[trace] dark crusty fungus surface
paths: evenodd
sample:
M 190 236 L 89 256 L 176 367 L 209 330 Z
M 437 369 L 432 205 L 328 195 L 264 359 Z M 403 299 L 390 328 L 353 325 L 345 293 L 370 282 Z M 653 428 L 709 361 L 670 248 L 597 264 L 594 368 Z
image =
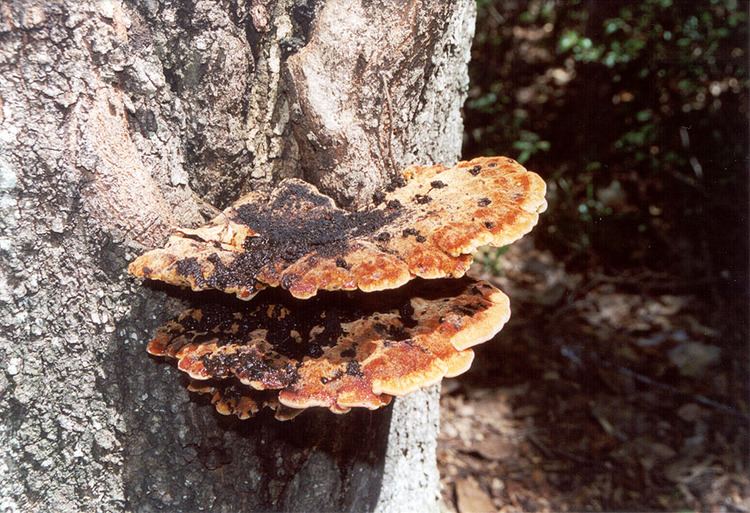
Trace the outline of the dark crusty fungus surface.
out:
M 500 291 L 487 283 L 466 278 L 459 279 L 416 280 L 399 289 L 372 293 L 354 292 L 324 292 L 304 302 L 276 289 L 265 290 L 249 303 L 237 301 L 228 296 L 185 311 L 160 329 L 148 345 L 149 354 L 177 359 L 177 366 L 194 380 L 191 389 L 198 390 L 202 380 L 205 393 L 211 393 L 218 412 L 246 418 L 258 411 L 266 401 L 277 401 L 286 408 L 301 409 L 313 406 L 326 407 L 337 413 L 344 413 L 353 407 L 378 408 L 389 403 L 392 396 L 399 396 L 466 371 L 473 360 L 472 346 L 490 339 L 500 330 L 510 315 L 508 298 Z
M 320 193 L 311 185 L 296 179 L 283 180 L 271 193 L 253 192 L 243 197 L 209 223 L 196 229 L 178 229 L 163 248 L 149 251 L 131 263 L 129 270 L 133 275 L 199 290 L 216 289 L 248 300 L 266 286 L 282 287 L 298 298 L 310 298 L 320 290 L 360 290 L 368 292 L 397 288 L 415 277 L 427 278 L 462 277 L 480 245 L 502 246 L 511 243 L 530 231 L 546 206 L 544 180 L 511 159 L 500 157 L 488 157 L 460 163 L 450 168 L 442 166 L 414 166 L 404 169 L 400 186 L 375 198 L 376 205 L 366 210 L 351 212 L 338 208 L 330 198 Z

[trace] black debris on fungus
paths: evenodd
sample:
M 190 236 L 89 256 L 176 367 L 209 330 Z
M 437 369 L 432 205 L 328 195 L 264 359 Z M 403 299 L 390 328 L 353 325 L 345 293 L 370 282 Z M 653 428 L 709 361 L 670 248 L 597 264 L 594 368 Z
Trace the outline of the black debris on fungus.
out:
M 387 192 L 392 192 L 398 188 L 400 188 L 406 185 L 406 182 L 403 176 L 399 175 L 395 176 L 392 183 L 385 187 Z
M 345 259 L 341 257 L 337 257 L 335 263 L 337 267 L 345 269 L 350 269 L 350 265 L 347 263 Z
M 407 228 L 402 231 L 402 236 L 405 238 L 409 236 L 417 236 L 419 235 L 419 231 L 413 228 Z
M 389 200 L 387 203 L 387 207 L 390 209 L 395 210 L 402 208 L 402 203 L 398 200 Z
M 185 343 L 217 341 L 219 345 L 247 343 L 251 339 L 250 333 L 259 329 L 267 330 L 265 338 L 271 346 L 272 350 L 286 357 L 299 360 L 308 355 L 310 350 L 317 352 L 315 348 L 311 348 L 310 332 L 314 330 L 317 334 L 313 345 L 326 346 L 334 345 L 343 332 L 342 324 L 362 317 L 355 307 L 346 312 L 314 299 L 301 304 L 301 300 L 285 297 L 283 293 L 262 295 L 267 299 L 244 305 L 238 300 L 223 299 L 216 303 L 202 303 L 200 310 L 200 321 L 192 316 L 184 316 L 175 323 L 182 329 L 170 329 L 169 333 L 177 335 L 187 332 Z M 298 333 L 302 343 L 298 343 L 290 334 L 293 330 Z M 290 312 L 305 312 L 296 314 Z
M 484 197 L 478 200 L 478 206 L 483 207 L 485 207 L 491 204 L 491 200 L 489 198 L 485 197 Z
M 195 257 L 182 258 L 176 262 L 176 270 L 178 274 L 187 277 L 193 277 L 197 286 L 202 288 L 206 287 L 223 289 L 229 286 L 244 287 L 253 292 L 256 286 L 255 275 L 257 271 L 254 263 L 250 266 L 245 265 L 246 260 L 252 258 L 245 253 L 238 255 L 230 265 L 224 265 L 216 253 L 210 255 L 207 259 L 214 267 L 213 273 L 207 278 L 203 276 L 200 265 Z
M 494 223 L 490 221 L 485 221 L 484 224 L 485 227 L 489 229 L 492 229 L 494 227 Z
M 432 199 L 429 195 L 416 194 L 414 197 L 414 201 L 419 204 L 426 204 L 432 201 Z
M 417 326 L 417 322 L 414 318 L 414 310 L 410 300 L 404 302 L 399 309 L 399 313 L 402 324 L 407 328 L 413 328 Z
M 177 261 L 176 268 L 177 273 L 186 277 L 192 277 L 195 281 L 196 285 L 200 287 L 204 286 L 206 283 L 202 273 L 200 264 L 194 256 Z
M 464 315 L 471 316 L 478 312 L 481 308 L 474 305 L 459 305 L 453 310 Z
M 324 311 L 320 314 L 320 323 L 324 329 L 323 334 L 324 336 L 321 342 L 322 345 L 333 345 L 343 332 L 342 323 L 350 322 L 358 318 L 359 310 L 353 309 L 347 312 L 337 307 L 328 305 L 324 302 L 318 302 L 315 307 Z M 300 305 L 296 308 L 304 309 L 304 305 Z M 309 301 L 303 304 L 307 305 Z
M 416 237 L 416 241 L 419 243 L 423 243 L 427 240 L 424 236 L 420 235 L 417 235 Z
M 476 165 L 474 166 L 468 170 L 471 175 L 473 176 L 477 176 L 481 171 L 482 167 L 480 165 Z
M 288 386 L 296 382 L 299 376 L 296 369 L 290 365 L 286 365 L 280 368 L 275 368 L 272 361 L 264 357 L 259 353 L 254 351 L 229 354 L 204 354 L 200 359 L 205 369 L 214 377 L 229 377 L 234 369 L 241 378 L 253 381 L 260 381 L 269 386 L 282 387 Z
M 226 377 L 234 371 L 242 378 L 280 386 L 298 380 L 297 368 L 306 357 L 321 358 L 326 348 L 336 345 L 344 332 L 343 325 L 365 318 L 388 318 L 395 310 L 399 315 L 399 321 L 377 322 L 372 326 L 384 343 L 406 342 L 410 337 L 409 330 L 417 326 L 411 301 L 416 296 L 429 300 L 447 300 L 468 290 L 475 294 L 477 290 L 469 278 L 456 279 L 414 280 L 399 289 L 366 293 L 360 291 L 342 292 L 324 292 L 307 300 L 296 299 L 280 289 L 264 289 L 250 304 L 221 293 L 203 292 L 199 308 L 189 310 L 165 326 L 166 333 L 174 339 L 170 344 L 215 343 L 220 346 L 231 344 L 241 346 L 252 343 L 255 330 L 265 330 L 264 340 L 269 346 L 269 351 L 248 347 L 238 347 L 234 353 L 210 353 L 200 357 L 207 372 L 216 377 Z M 345 359 L 357 356 L 355 347 L 346 347 L 341 354 Z M 469 306 L 456 308 L 457 313 L 471 315 L 473 311 Z M 294 361 L 281 366 L 281 356 Z M 289 336 L 295 330 L 300 336 Z
M 380 242 L 387 242 L 391 237 L 390 233 L 386 232 L 382 232 L 376 236 L 376 240 Z
M 278 371 L 273 374 L 279 378 L 278 384 L 273 384 L 276 386 L 287 386 L 296 383 L 299 378 L 296 366 L 292 365 L 284 365 L 279 373 Z M 245 372 L 243 368 L 239 368 L 242 376 Z
M 325 209 L 301 211 L 290 208 L 259 207 L 255 205 L 245 204 L 237 208 L 237 222 L 247 225 L 257 232 L 262 234 L 258 237 L 248 237 L 245 241 L 245 249 L 249 252 L 254 252 L 260 268 L 270 260 L 279 256 L 288 262 L 292 262 L 311 252 L 316 251 L 325 257 L 348 248 L 348 242 L 355 238 L 365 236 L 376 231 L 391 222 L 399 214 L 377 209 L 373 210 L 353 212 Z
M 403 326 L 396 326 L 390 325 L 387 333 L 388 335 L 388 339 L 392 341 L 403 341 L 411 339 L 409 335 L 405 330 Z
M 403 341 L 410 338 L 410 335 L 405 330 L 403 326 L 399 325 L 386 325 L 382 323 L 377 323 L 374 327 L 375 331 L 386 339 L 391 342 L 396 341 Z M 413 309 L 412 312 L 413 315 Z
M 430 186 L 433 188 L 437 189 L 441 189 L 447 187 L 447 184 L 439 180 L 435 180 L 435 181 L 430 182 Z
M 203 280 L 213 288 L 221 289 L 230 286 L 242 286 L 254 291 L 255 285 L 254 276 L 248 276 L 244 274 L 234 272 L 234 263 L 228 266 L 224 264 L 215 252 L 206 258 L 214 266 L 214 270 L 208 278 Z
M 280 260 L 290 263 L 298 260 L 306 255 L 328 257 L 345 253 L 353 240 L 370 235 L 390 223 L 401 214 L 396 209 L 402 205 L 393 199 L 389 204 L 390 210 L 374 209 L 352 212 L 336 208 L 330 198 L 297 183 L 285 183 L 270 199 L 269 203 L 242 204 L 235 209 L 233 221 L 249 227 L 260 235 L 246 238 L 244 244 L 245 251 L 237 256 L 230 264 L 224 265 L 217 258 L 214 262 L 218 275 L 206 281 L 201 275 L 199 266 L 195 260 L 184 259 L 178 263 L 178 272 L 186 276 L 193 276 L 200 286 L 208 285 L 220 289 L 233 285 L 252 287 L 256 276 L 266 266 Z M 292 278 L 288 278 L 283 288 L 289 288 Z
M 356 377 L 362 378 L 364 375 L 358 362 L 354 360 L 352 360 L 347 363 L 346 374 Z
M 298 280 L 298 276 L 294 273 L 290 273 L 283 276 L 280 282 L 281 285 L 283 289 L 288 289 L 293 286 L 294 283 Z
M 372 200 L 373 198 L 373 204 L 377 206 L 378 205 L 384 201 L 386 196 L 385 192 L 381 191 L 376 191 L 373 195 Z

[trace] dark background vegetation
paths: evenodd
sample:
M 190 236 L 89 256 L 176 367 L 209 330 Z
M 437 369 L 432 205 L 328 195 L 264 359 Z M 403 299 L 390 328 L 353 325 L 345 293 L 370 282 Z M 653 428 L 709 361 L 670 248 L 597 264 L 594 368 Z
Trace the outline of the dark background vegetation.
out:
M 478 272 L 504 286 L 514 307 L 514 318 L 499 338 L 480 352 L 472 373 L 448 386 L 443 399 L 446 422 L 441 456 L 447 503 L 465 513 L 488 499 L 496 509 L 550 510 L 657 510 L 750 511 L 750 490 L 744 474 L 748 471 L 748 110 L 747 2 L 729 0 L 532 0 L 481 0 L 470 71 L 472 84 L 465 110 L 464 158 L 496 154 L 514 157 L 547 180 L 549 208 L 530 238 L 510 248 L 486 252 Z M 482 424 L 478 416 L 505 404 Z M 505 430 L 497 428 L 499 416 L 512 425 Z M 486 454 L 471 448 L 484 443 Z
M 464 156 L 506 154 L 543 173 L 550 185 L 551 208 L 540 229 L 544 245 L 571 264 L 583 267 L 603 265 L 612 270 L 643 265 L 655 270 L 668 270 L 692 279 L 719 280 L 728 293 L 747 295 L 747 56 L 746 3 L 717 0 L 570 1 L 480 2 L 480 21 L 474 45 L 471 95 L 465 111 L 467 131 Z

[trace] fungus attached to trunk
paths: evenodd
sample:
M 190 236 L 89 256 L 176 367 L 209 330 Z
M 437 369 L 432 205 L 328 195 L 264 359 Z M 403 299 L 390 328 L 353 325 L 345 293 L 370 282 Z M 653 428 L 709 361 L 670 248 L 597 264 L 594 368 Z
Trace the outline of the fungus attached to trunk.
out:
M 490 284 L 463 277 L 480 245 L 506 246 L 530 231 L 546 206 L 544 181 L 511 159 L 493 156 L 451 166 L 412 166 L 402 171 L 399 186 L 378 196 L 370 209 L 352 212 L 341 209 L 311 185 L 296 179 L 283 180 L 271 193 L 249 193 L 209 223 L 196 229 L 178 229 L 163 248 L 146 252 L 128 267 L 132 274 L 207 292 L 199 303 L 159 329 L 146 348 L 150 354 L 175 360 L 178 368 L 190 377 L 189 391 L 209 395 L 218 413 L 249 419 L 265 407 L 275 410 L 276 419 L 291 419 L 304 409 L 315 405 L 342 414 L 355 407 L 376 409 L 405 394 L 467 371 L 474 357 L 471 347 L 493 338 L 510 316 L 508 297 Z
M 282 287 L 298 298 L 310 298 L 320 290 L 360 290 L 369 292 L 400 287 L 415 277 L 427 278 L 462 277 L 479 246 L 506 246 L 530 231 L 545 208 L 545 185 L 541 178 L 511 159 L 493 157 L 476 159 L 448 168 L 441 166 L 413 166 L 403 170 L 401 186 L 378 198 L 379 204 L 365 210 L 350 212 L 336 207 L 332 199 L 320 193 L 311 185 L 296 179 L 283 180 L 270 194 L 255 192 L 248 194 L 207 224 L 196 229 L 178 229 L 163 248 L 150 251 L 135 260 L 128 268 L 133 275 L 199 290 L 215 289 L 249 299 L 265 286 Z
M 150 354 L 177 359 L 177 366 L 195 381 L 206 381 L 213 384 L 229 380 L 258 391 L 278 391 L 278 401 L 287 407 L 299 409 L 320 405 L 340 414 L 353 407 L 378 408 L 389 403 L 392 396 L 400 396 L 468 370 L 473 358 L 472 346 L 488 340 L 498 332 L 509 317 L 509 302 L 504 294 L 489 284 L 463 278 L 458 280 L 417 280 L 400 289 L 367 294 L 360 292 L 321 293 L 318 297 L 305 301 L 297 300 L 280 291 L 266 290 L 250 304 L 233 300 L 208 303 L 184 312 L 161 328 L 147 347 Z M 229 410 L 249 416 L 260 408 L 248 393 Z M 224 390 L 223 397 L 237 397 Z
M 217 412 L 223 415 L 233 415 L 242 420 L 254 417 L 261 409 L 266 408 L 274 411 L 274 417 L 278 420 L 284 421 L 293 419 L 304 410 L 291 408 L 281 404 L 278 399 L 278 391 L 258 391 L 235 380 L 228 379 L 210 382 L 191 380 L 187 386 L 188 391 L 203 395 L 208 395 Z

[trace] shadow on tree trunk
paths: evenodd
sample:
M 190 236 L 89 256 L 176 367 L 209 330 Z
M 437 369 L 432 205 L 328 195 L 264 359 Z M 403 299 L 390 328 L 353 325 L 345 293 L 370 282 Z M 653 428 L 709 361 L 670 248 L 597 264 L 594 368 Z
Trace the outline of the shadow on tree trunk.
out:
M 186 377 L 173 366 L 148 356 L 144 346 L 163 313 L 154 306 L 164 302 L 154 298 L 131 311 L 133 319 L 127 324 L 143 326 L 143 337 L 138 341 L 120 338 L 105 367 L 120 378 L 109 382 L 119 402 L 126 442 L 124 464 L 124 494 L 129 510 L 156 511 L 170 505 L 182 511 L 375 511 L 380 494 L 393 409 L 392 405 L 377 411 L 355 410 L 345 415 L 335 415 L 324 409 L 312 408 L 289 422 L 279 422 L 268 410 L 247 421 L 219 415 L 207 399 L 185 390 Z

